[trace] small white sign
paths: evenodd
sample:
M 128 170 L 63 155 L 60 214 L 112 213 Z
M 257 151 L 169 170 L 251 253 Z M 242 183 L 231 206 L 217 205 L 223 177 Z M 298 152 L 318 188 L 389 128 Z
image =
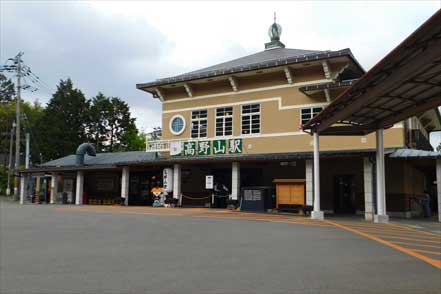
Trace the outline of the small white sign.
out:
M 212 175 L 207 175 L 206 178 L 206 189 L 213 189 L 214 187 L 214 176 Z
M 163 189 L 168 193 L 172 192 L 173 188 L 173 169 L 169 168 L 164 168 L 163 173 Z
M 173 141 L 175 142 L 170 142 L 170 155 L 173 156 L 177 155 L 181 155 L 182 149 L 182 142 L 180 141 Z

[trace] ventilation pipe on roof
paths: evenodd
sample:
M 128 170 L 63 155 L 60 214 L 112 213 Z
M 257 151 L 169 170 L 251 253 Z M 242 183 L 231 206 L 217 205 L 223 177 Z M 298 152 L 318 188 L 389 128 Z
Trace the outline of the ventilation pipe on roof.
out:
M 88 143 L 84 143 L 80 145 L 79 146 L 76 151 L 76 165 L 84 165 L 84 157 L 86 153 L 90 156 L 96 156 L 96 150 L 94 146 L 92 144 Z

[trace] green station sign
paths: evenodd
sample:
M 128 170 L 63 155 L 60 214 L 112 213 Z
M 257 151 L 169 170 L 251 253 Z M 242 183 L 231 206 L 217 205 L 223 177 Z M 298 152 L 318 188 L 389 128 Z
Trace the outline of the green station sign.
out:
M 225 139 L 209 141 L 210 140 L 198 141 L 187 141 L 182 143 L 182 148 L 181 152 L 174 152 L 173 156 L 184 156 L 188 157 L 199 156 L 218 155 L 233 154 L 242 154 L 242 138 L 237 139 L 231 139 L 225 140 Z

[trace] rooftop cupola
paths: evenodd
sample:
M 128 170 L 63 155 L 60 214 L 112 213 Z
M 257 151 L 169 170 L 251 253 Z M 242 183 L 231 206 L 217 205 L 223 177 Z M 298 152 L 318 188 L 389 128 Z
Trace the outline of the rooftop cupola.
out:
M 274 12 L 274 23 L 269 27 L 268 34 L 270 38 L 271 42 L 267 43 L 265 43 L 265 48 L 266 50 L 270 49 L 279 48 L 285 48 L 285 45 L 280 41 L 280 37 L 282 32 L 282 30 L 281 26 L 277 23 L 276 22 L 276 15 Z

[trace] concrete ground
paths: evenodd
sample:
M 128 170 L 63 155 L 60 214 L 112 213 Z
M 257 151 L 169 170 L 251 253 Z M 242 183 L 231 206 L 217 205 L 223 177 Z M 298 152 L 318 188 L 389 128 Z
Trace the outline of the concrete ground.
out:
M 23 206 L 2 201 L 0 208 L 0 293 L 206 293 L 388 293 L 441 293 L 441 235 L 434 230 L 418 229 L 418 225 L 394 223 L 389 225 L 379 225 L 351 219 L 332 219 L 323 223 L 306 218 L 293 216 L 260 214 L 201 209 L 174 209 L 138 207 L 120 207 L 27 205 Z

